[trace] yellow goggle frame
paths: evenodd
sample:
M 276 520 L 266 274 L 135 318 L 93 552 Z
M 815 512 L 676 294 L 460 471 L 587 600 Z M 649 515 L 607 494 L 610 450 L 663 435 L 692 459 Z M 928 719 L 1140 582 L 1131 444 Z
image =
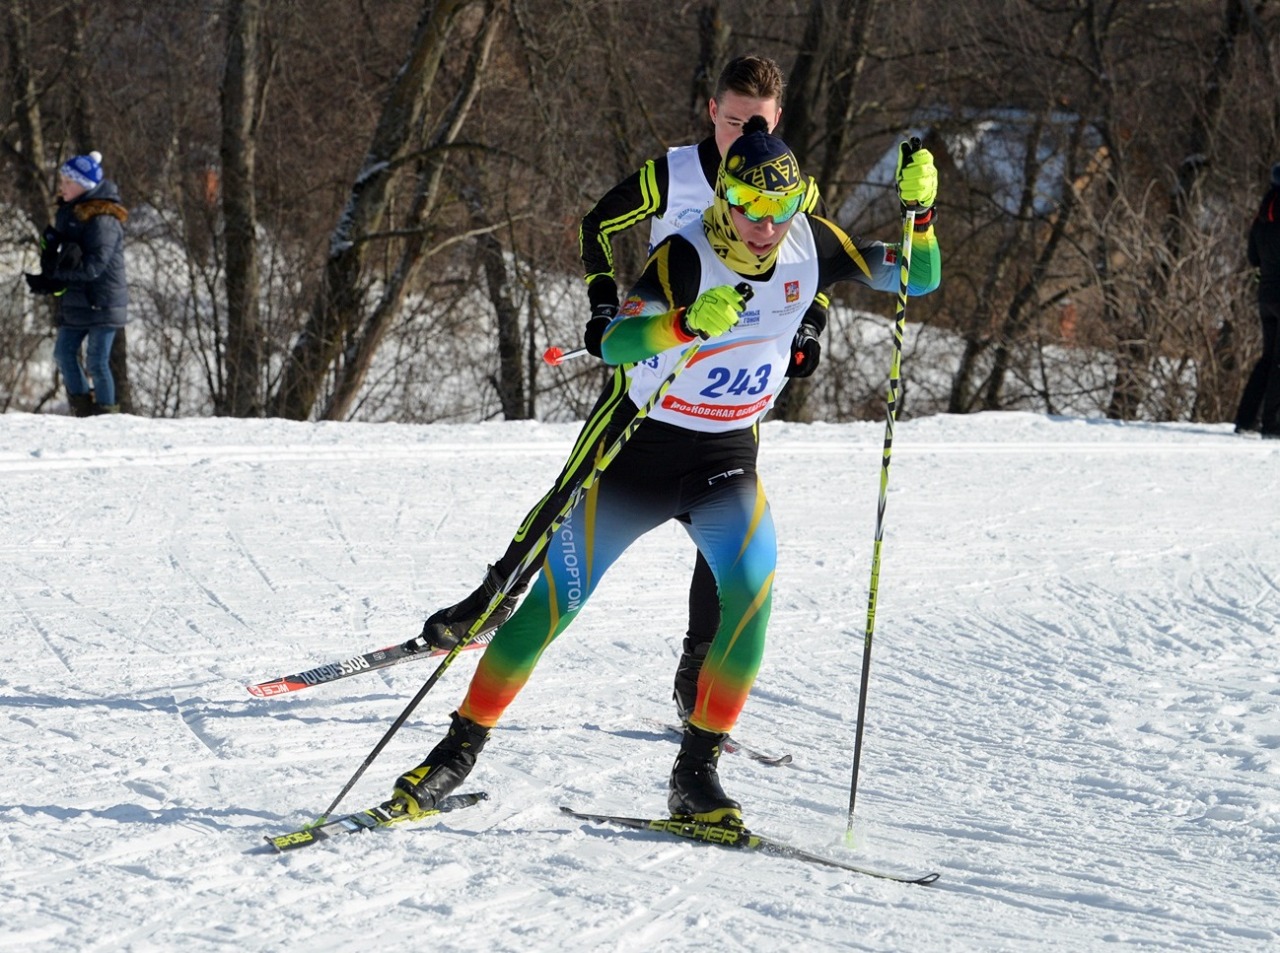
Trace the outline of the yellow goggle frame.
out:
M 805 190 L 785 193 L 763 191 L 732 179 L 726 179 L 725 188 L 725 196 L 727 204 L 736 209 L 751 222 L 759 222 L 769 217 L 775 225 L 782 224 L 792 219 L 799 210 L 805 195 Z

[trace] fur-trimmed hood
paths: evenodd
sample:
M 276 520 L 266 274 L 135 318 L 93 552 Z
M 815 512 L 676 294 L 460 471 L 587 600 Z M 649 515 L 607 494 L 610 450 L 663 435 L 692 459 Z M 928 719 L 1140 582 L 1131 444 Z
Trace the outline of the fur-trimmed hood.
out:
M 116 201 L 105 199 L 97 199 L 86 202 L 79 202 L 73 205 L 73 213 L 79 221 L 84 222 L 100 215 L 110 215 L 117 219 L 122 225 L 128 221 L 129 215 L 128 211 Z
M 115 182 L 109 179 L 105 179 L 95 187 L 68 203 L 72 214 L 82 223 L 100 215 L 110 215 L 118 220 L 122 225 L 127 222 L 129 215 L 127 210 L 122 204 L 118 187 Z

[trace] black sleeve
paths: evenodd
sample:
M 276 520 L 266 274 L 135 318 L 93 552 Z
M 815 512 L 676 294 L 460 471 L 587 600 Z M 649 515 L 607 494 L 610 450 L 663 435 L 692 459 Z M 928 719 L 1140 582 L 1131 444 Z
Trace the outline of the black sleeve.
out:
M 828 322 L 830 301 L 827 294 L 819 292 L 811 303 L 802 320 L 802 324 L 812 329 L 815 334 L 819 336 L 823 333 Z M 827 217 L 826 207 L 819 188 L 814 178 L 809 176 L 806 195 L 801 207 L 801 211 Z
M 816 336 L 821 336 L 827 326 L 829 314 L 829 297 L 823 292 L 818 292 L 808 307 L 802 320 L 802 324 L 812 329 Z
M 808 177 L 806 193 L 801 205 L 800 211 L 819 215 L 828 218 L 824 200 L 814 177 Z
M 827 220 L 816 216 L 811 216 L 810 220 L 819 262 L 819 286 L 825 289 L 838 282 L 850 280 L 865 280 L 870 271 L 867 259 L 871 243 L 864 243 L 848 235 Z
M 580 227 L 580 253 L 591 306 L 606 304 L 618 306 L 618 293 L 614 268 L 612 237 L 665 211 L 669 180 L 668 160 L 664 156 L 647 162 L 639 170 L 610 189 L 582 219 Z

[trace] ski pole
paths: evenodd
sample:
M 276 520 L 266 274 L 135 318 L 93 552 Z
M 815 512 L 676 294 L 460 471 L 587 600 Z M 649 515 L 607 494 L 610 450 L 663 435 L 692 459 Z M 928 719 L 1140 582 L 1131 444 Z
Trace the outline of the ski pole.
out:
M 478 634 L 489 617 L 503 601 L 513 586 L 538 559 L 587 491 L 591 489 L 605 470 L 613 461 L 700 348 L 702 341 L 694 341 L 683 353 L 673 368 L 575 488 L 569 498 L 546 529 L 540 534 L 529 551 L 493 596 L 485 609 L 462 638 L 441 661 L 436 669 L 402 711 L 317 822 L 322 824 L 330 815 L 453 662 L 458 655 Z M 746 301 L 751 297 L 752 289 L 744 281 L 736 288 Z
M 567 361 L 572 360 L 586 355 L 589 353 L 586 347 L 580 347 L 565 351 L 561 348 L 557 346 L 553 346 L 544 351 L 543 358 L 546 363 L 552 366 L 558 366 Z
M 916 209 L 909 208 L 904 212 L 899 287 L 895 311 L 894 342 L 887 397 L 887 410 L 872 560 L 857 719 L 846 837 L 846 843 L 851 845 L 853 840 L 854 814 L 863 740 L 872 645 L 878 596 L 879 576 L 892 445 L 897 409 L 901 394 L 900 377 L 912 243 Z M 919 139 L 912 137 L 908 147 L 912 153 L 920 147 Z

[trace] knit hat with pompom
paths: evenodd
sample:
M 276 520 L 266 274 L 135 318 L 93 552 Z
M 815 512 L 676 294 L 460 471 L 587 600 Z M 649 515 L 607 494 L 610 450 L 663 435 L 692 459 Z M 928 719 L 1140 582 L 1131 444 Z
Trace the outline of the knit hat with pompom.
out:
M 91 190 L 101 183 L 103 176 L 101 165 L 102 156 L 99 152 L 95 151 L 88 154 L 74 156 L 61 166 L 58 174 L 78 184 L 87 190 Z

